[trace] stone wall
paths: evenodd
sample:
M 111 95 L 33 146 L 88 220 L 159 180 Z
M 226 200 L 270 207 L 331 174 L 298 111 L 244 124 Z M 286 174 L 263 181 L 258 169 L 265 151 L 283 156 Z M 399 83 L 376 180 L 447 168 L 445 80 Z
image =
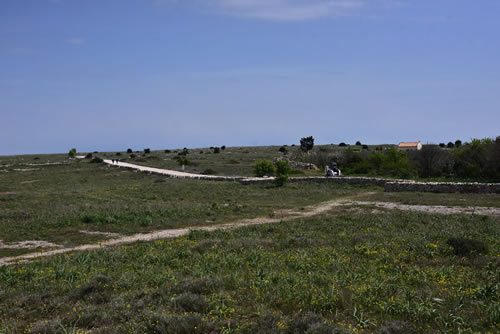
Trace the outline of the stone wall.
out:
M 310 182 L 325 183 L 348 184 L 379 185 L 384 187 L 384 191 L 389 192 L 401 192 L 405 191 L 414 192 L 456 193 L 496 193 L 500 194 L 500 183 L 463 183 L 441 182 L 421 182 L 393 179 L 387 179 L 371 177 L 332 177 L 328 178 L 324 177 L 294 177 L 289 179 L 290 183 Z M 275 178 L 249 178 L 238 181 L 243 184 L 261 184 L 272 183 Z
M 500 183 L 462 183 L 440 182 L 427 182 L 401 181 L 399 182 L 386 182 L 384 186 L 384 191 L 389 192 L 401 192 L 405 191 L 418 192 L 451 193 L 495 193 L 500 194 Z

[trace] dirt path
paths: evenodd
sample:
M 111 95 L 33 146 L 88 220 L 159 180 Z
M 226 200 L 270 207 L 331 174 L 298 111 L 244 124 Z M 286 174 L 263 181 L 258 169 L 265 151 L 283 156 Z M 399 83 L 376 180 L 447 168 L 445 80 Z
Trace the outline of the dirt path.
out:
M 197 174 L 189 173 L 172 170 L 156 168 L 143 166 L 119 161 L 115 160 L 108 160 L 106 159 L 102 161 L 108 165 L 127 168 L 136 170 L 144 172 L 152 173 L 177 178 L 203 179 L 206 180 L 216 180 L 229 181 L 243 179 L 247 179 L 247 177 L 236 177 L 220 176 Z
M 303 211 L 287 210 L 280 210 L 275 212 L 275 218 L 261 217 L 236 221 L 236 222 L 207 226 L 162 230 L 149 233 L 138 234 L 111 239 L 95 244 L 88 244 L 75 247 L 55 249 L 43 252 L 31 253 L 18 256 L 0 258 L 0 266 L 11 265 L 18 263 L 27 262 L 38 258 L 51 256 L 76 251 L 94 250 L 106 247 L 110 247 L 142 241 L 151 241 L 161 239 L 180 237 L 186 235 L 192 230 L 213 231 L 219 229 L 228 229 L 246 226 L 277 223 L 281 221 L 287 221 L 320 215 L 336 207 L 357 206 L 374 206 L 378 208 L 390 210 L 416 211 L 420 212 L 444 214 L 466 214 L 489 215 L 500 215 L 500 208 L 476 207 L 453 207 L 439 206 L 411 205 L 388 202 L 364 201 L 358 201 L 347 198 L 329 201 L 307 207 Z

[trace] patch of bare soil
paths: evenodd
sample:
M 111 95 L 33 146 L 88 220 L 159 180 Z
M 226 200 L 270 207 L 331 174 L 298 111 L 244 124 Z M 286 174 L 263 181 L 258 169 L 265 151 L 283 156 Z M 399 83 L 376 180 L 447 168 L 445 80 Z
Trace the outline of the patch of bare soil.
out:
M 341 207 L 366 206 L 370 206 L 382 209 L 391 210 L 395 209 L 407 211 L 418 211 L 430 213 L 451 214 L 500 215 L 500 208 L 468 207 L 456 207 L 413 205 L 385 202 L 355 201 L 355 196 L 349 199 L 334 200 L 307 207 L 300 211 L 292 210 L 278 210 L 273 217 L 260 217 L 252 219 L 239 220 L 235 222 L 201 227 L 174 229 L 164 230 L 153 232 L 122 237 L 118 237 L 95 244 L 90 244 L 69 248 L 56 249 L 45 252 L 33 253 L 12 257 L 0 258 L 0 266 L 5 265 L 9 265 L 29 261 L 41 257 L 51 256 L 76 251 L 80 251 L 98 249 L 104 247 L 110 247 L 142 241 L 151 241 L 161 239 L 180 237 L 186 235 L 192 230 L 213 231 L 219 229 L 230 229 L 245 226 L 278 223 L 282 221 L 288 221 L 301 218 L 310 217 L 323 214 L 335 208 Z M 104 232 L 98 232 L 81 231 L 82 233 L 101 234 Z M 372 209 L 371 212 L 376 212 L 381 210 Z
M 444 206 L 436 205 L 438 206 L 420 205 L 411 205 L 389 202 L 358 201 L 351 201 L 350 204 L 353 205 L 366 205 L 375 206 L 379 208 L 393 210 L 391 209 L 396 209 L 406 211 L 415 211 L 431 213 L 446 214 L 459 214 L 482 215 L 500 215 L 500 208 L 488 207 L 460 207 Z
M 16 195 L 16 192 L 0 192 L 0 196 L 5 195 L 3 196 Z
M 56 244 L 41 240 L 31 240 L 18 242 L 8 243 L 4 243 L 1 239 L 0 241 L 0 249 L 27 249 L 48 248 L 58 248 L 63 246 L 61 246 Z
M 19 184 L 32 184 L 40 181 L 38 180 L 31 180 L 27 181 L 24 181 Z
M 119 233 L 105 232 L 94 231 L 80 230 L 79 232 L 83 234 L 92 235 L 100 235 L 105 237 L 114 238 L 119 237 L 120 235 Z

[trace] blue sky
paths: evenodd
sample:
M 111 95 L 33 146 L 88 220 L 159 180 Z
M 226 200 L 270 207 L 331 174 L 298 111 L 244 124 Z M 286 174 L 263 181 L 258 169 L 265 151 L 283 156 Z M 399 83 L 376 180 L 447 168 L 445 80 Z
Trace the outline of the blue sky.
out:
M 500 135 L 500 1 L 492 0 L 93 0 L 0 0 L 0 155 L 27 153 L 67 152 L 72 146 L 81 151 L 115 151 L 127 149 L 254 145 L 277 145 L 298 143 L 300 137 L 312 135 L 319 144 L 362 141 L 371 144 L 416 140 L 436 143 Z

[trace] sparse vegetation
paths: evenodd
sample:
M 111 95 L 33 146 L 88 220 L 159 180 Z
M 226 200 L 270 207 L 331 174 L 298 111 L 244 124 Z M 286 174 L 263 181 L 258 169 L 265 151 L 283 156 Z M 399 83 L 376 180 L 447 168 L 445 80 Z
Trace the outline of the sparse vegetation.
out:
M 57 331 L 61 328 L 75 332 L 108 332 L 112 327 L 115 332 L 183 333 L 212 332 L 261 333 L 402 332 L 494 332 L 499 328 L 497 307 L 499 296 L 497 274 L 500 269 L 496 256 L 478 252 L 473 256 L 457 256 L 447 241 L 458 231 L 471 231 L 471 238 L 491 245 L 492 249 L 498 249 L 500 237 L 497 218 L 485 220 L 472 216 L 448 216 L 395 212 L 372 213 L 369 209 L 353 213 L 348 210 L 296 221 L 211 232 L 193 231 L 187 237 L 136 244 L 131 246 L 62 255 L 32 263 L 0 268 L 0 330 L 10 332 Z

